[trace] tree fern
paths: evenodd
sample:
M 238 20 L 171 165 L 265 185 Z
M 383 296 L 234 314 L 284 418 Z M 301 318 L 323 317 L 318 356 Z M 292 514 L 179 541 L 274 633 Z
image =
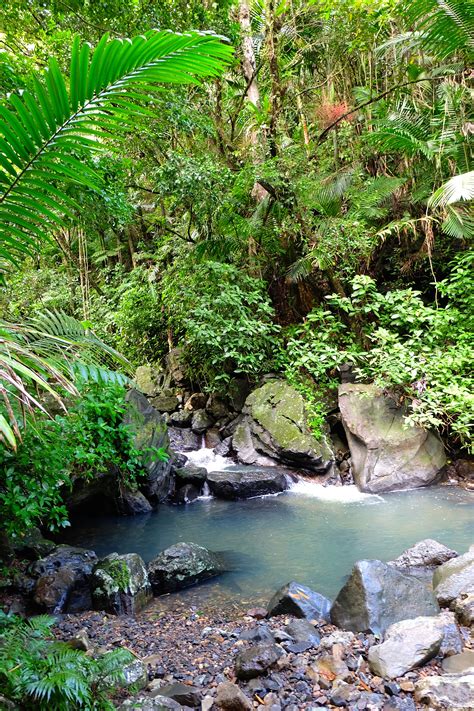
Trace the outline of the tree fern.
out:
M 469 0 L 404 0 L 401 6 L 401 13 L 406 22 L 411 25 L 419 34 L 421 45 L 430 52 L 442 59 L 455 53 L 464 52 L 468 54 L 474 51 L 474 4 Z

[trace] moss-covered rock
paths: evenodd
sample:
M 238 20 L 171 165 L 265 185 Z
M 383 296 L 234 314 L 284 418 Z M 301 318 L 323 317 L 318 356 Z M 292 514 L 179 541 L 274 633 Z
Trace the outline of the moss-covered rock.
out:
M 174 545 L 165 550 L 152 560 L 148 566 L 148 572 L 153 591 L 157 595 L 176 591 L 193 585 L 216 576 L 225 571 L 223 563 L 216 554 L 197 544 L 181 542 Z
M 103 559 L 95 566 L 92 577 L 92 594 L 95 609 L 102 609 L 114 614 L 134 614 L 144 607 L 151 597 L 151 589 L 145 565 L 140 556 L 134 553 L 122 555 L 113 553 Z
M 308 428 L 306 407 L 302 395 L 284 380 L 271 380 L 252 392 L 247 398 L 243 410 L 244 416 L 238 424 L 233 437 L 233 447 L 240 461 L 247 464 L 269 465 L 277 461 L 321 474 L 326 473 L 331 467 L 333 456 L 325 437 L 316 438 Z

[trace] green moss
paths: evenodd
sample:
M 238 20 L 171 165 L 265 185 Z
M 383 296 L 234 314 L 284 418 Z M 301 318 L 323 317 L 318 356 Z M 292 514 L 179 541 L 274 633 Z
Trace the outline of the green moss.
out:
M 112 580 L 120 592 L 127 592 L 130 587 L 130 574 L 126 563 L 122 560 L 117 559 L 109 561 L 104 565 L 102 567 L 104 571 Z

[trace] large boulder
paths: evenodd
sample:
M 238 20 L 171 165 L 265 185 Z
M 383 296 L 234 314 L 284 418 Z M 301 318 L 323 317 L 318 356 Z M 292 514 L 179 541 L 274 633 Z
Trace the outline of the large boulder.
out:
M 50 613 L 58 614 L 64 612 L 78 612 L 91 608 L 90 582 L 93 568 L 97 562 L 97 556 L 94 551 L 59 544 L 49 555 L 32 563 L 28 571 L 36 580 L 34 599 L 39 606 Z
M 170 444 L 173 450 L 180 452 L 194 451 L 201 448 L 201 441 L 202 437 L 186 427 L 169 427 L 168 432 Z
M 430 589 L 418 579 L 404 574 L 387 564 L 377 560 L 363 560 L 356 563 L 347 582 L 340 591 L 331 609 L 331 620 L 336 626 L 355 632 L 370 632 L 381 635 L 388 627 L 396 622 L 421 616 L 430 616 L 438 614 L 439 608 Z
M 405 425 L 403 409 L 374 385 L 358 384 L 344 384 L 339 387 L 339 407 L 351 454 L 353 476 L 358 487 L 363 491 L 378 493 L 426 486 L 436 481 L 442 468 L 447 463 L 443 444 L 438 434 L 418 427 L 410 427 Z
M 386 631 L 383 643 L 370 648 L 368 658 L 371 671 L 378 676 L 391 679 L 402 676 L 407 672 L 427 662 L 438 654 L 444 635 L 443 627 L 437 617 L 419 617 L 417 618 L 404 620 L 391 625 Z
M 433 586 L 436 597 L 440 605 L 445 606 L 450 606 L 461 594 L 474 591 L 474 546 L 471 546 L 468 552 L 458 557 L 448 561 L 436 569 L 433 575 Z
M 155 453 L 155 449 L 161 449 L 167 452 L 169 448 L 169 441 L 166 424 L 163 418 L 150 404 L 145 396 L 133 388 L 126 395 L 127 408 L 124 418 L 124 422 L 129 428 L 133 434 L 135 448 L 142 452 L 142 462 L 146 472 L 146 480 L 142 487 L 144 495 L 153 503 L 157 503 L 166 499 L 171 489 L 171 461 L 162 461 Z
M 474 584 L 468 591 L 461 593 L 451 604 L 451 608 L 460 623 L 466 626 L 474 626 Z
M 415 572 L 421 569 L 427 570 L 431 570 L 454 558 L 459 557 L 457 552 L 432 539 L 424 539 L 406 550 L 396 559 L 390 562 L 391 565 L 403 571 L 410 572 Z
M 304 618 L 310 621 L 322 619 L 328 621 L 331 607 L 331 602 L 324 596 L 299 583 L 292 581 L 285 585 L 277 591 L 268 604 L 268 617 L 282 615 L 292 615 L 298 618 Z
M 148 564 L 148 573 L 154 594 L 158 595 L 179 590 L 214 577 L 224 572 L 224 566 L 218 555 L 194 543 L 180 542 L 163 551 Z
M 288 489 L 290 480 L 288 475 L 278 467 L 248 467 L 245 471 L 228 469 L 223 471 L 208 472 L 207 480 L 211 493 L 219 498 L 234 500 L 279 493 Z
M 247 398 L 243 410 L 243 416 L 239 421 L 233 434 L 233 448 L 240 462 L 248 464 L 268 465 L 275 461 L 294 466 L 319 474 L 326 474 L 332 466 L 333 455 L 324 437 L 317 439 L 309 430 L 303 396 L 283 380 L 272 380 L 252 392 Z
M 414 696 L 416 701 L 427 706 L 430 710 L 437 711 L 468 711 L 474 709 L 474 674 L 469 674 L 465 675 L 427 676 L 416 683 Z
M 203 486 L 206 481 L 208 473 L 206 468 L 191 464 L 184 465 L 186 466 L 174 468 L 174 472 L 177 485 L 192 484 L 199 488 Z
M 100 561 L 94 568 L 91 582 L 93 603 L 95 608 L 114 614 L 121 614 L 132 615 L 140 611 L 150 599 L 152 594 L 145 565 L 140 556 L 135 553 L 120 555 L 116 553 L 112 553 Z

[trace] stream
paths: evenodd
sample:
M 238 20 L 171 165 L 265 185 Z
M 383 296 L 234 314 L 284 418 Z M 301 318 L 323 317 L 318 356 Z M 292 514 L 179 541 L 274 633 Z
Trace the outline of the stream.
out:
M 278 587 L 290 580 L 296 580 L 331 598 L 336 595 L 356 560 L 367 558 L 390 560 L 421 539 L 433 538 L 462 553 L 474 542 L 474 494 L 459 488 L 442 486 L 392 493 L 381 496 L 361 493 L 355 486 L 328 487 L 306 480 L 300 480 L 285 493 L 238 501 L 226 501 L 203 496 L 194 503 L 183 506 L 160 505 L 152 514 L 136 517 L 79 517 L 67 534 L 67 542 L 95 550 L 98 554 L 138 552 L 147 562 L 166 547 L 180 541 L 192 541 L 213 550 L 224 552 L 231 571 L 214 580 L 176 595 L 198 606 L 212 600 L 253 605 L 267 601 Z M 215 471 L 229 467 L 229 460 L 214 456 L 211 450 L 203 449 L 186 455 L 194 463 Z

